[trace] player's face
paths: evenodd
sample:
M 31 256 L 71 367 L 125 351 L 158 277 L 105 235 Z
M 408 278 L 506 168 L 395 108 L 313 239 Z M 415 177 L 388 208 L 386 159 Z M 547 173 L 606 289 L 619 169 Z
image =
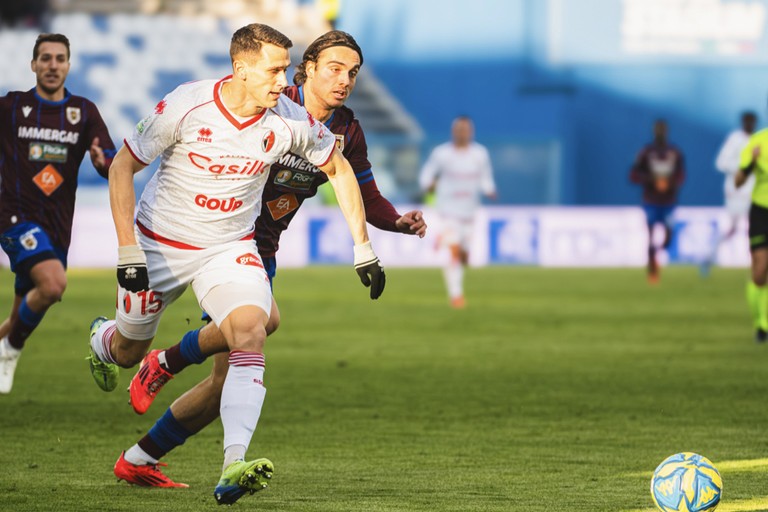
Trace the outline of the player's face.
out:
M 66 46 L 62 43 L 56 42 L 44 42 L 38 48 L 39 52 L 37 58 L 31 62 L 32 71 L 36 74 L 37 86 L 48 95 L 52 95 L 58 92 L 62 89 L 70 67 Z
M 357 77 L 360 67 L 360 58 L 357 52 L 350 48 L 342 46 L 326 48 L 319 55 L 316 63 L 308 63 L 306 88 L 327 108 L 334 109 L 341 107 L 351 94 L 355 86 Z
M 654 125 L 654 135 L 657 140 L 661 141 L 665 141 L 667 137 L 668 132 L 668 128 L 666 123 L 662 122 L 656 122 Z
M 472 140 L 474 135 L 472 123 L 468 120 L 464 119 L 455 120 L 452 126 L 452 135 L 453 141 L 456 146 L 467 146 Z
M 259 54 L 251 58 L 243 58 L 242 67 L 238 72 L 242 71 L 245 77 L 245 85 L 248 96 L 261 107 L 270 108 L 276 106 L 284 88 L 288 85 L 286 71 L 290 65 L 290 59 L 288 50 L 271 44 L 263 44 Z

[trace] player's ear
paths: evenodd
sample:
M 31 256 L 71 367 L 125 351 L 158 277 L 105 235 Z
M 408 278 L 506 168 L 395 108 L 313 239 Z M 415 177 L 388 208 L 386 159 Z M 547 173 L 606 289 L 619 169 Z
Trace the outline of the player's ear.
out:
M 246 67 L 244 62 L 240 60 L 235 60 L 233 63 L 233 72 L 234 76 L 242 80 L 246 80 Z
M 306 63 L 305 67 L 305 71 L 308 78 L 313 78 L 316 68 L 316 63 L 312 61 L 310 61 Z

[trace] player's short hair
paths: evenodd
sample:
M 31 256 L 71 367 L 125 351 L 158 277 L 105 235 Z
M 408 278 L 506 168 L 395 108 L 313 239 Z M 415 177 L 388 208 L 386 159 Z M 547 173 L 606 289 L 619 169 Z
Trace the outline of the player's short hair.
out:
M 61 43 L 65 45 L 67 52 L 67 61 L 70 57 L 70 44 L 69 40 L 65 35 L 61 34 L 47 33 L 43 33 L 38 36 L 36 40 L 35 44 L 33 48 L 33 60 L 37 59 L 39 55 L 39 48 L 42 43 L 51 42 Z
M 230 55 L 233 62 L 236 56 L 243 53 L 258 53 L 264 43 L 276 45 L 281 48 L 288 49 L 293 46 L 292 41 L 286 36 L 272 27 L 263 24 L 253 23 L 239 29 L 233 34 L 230 47 Z
M 352 36 L 345 32 L 338 30 L 332 30 L 319 37 L 308 46 L 303 55 L 302 60 L 297 66 L 293 80 L 296 85 L 303 85 L 307 79 L 306 68 L 306 63 L 311 62 L 316 63 L 321 52 L 327 48 L 341 46 L 349 48 L 357 52 L 360 58 L 361 67 L 363 63 L 363 54 L 361 48 Z
M 753 111 L 750 110 L 742 112 L 741 119 L 744 121 L 748 120 L 755 121 L 757 120 L 757 114 Z

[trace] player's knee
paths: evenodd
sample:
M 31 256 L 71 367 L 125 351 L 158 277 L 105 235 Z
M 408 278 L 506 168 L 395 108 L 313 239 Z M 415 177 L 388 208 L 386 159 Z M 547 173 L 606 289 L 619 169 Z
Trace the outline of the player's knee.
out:
M 267 334 L 265 326 L 258 323 L 252 323 L 244 323 L 234 326 L 233 333 L 233 339 L 230 346 L 230 350 L 239 350 L 251 352 L 262 352 Z
M 281 318 L 280 317 L 279 311 L 273 311 L 266 326 L 266 333 L 268 336 L 274 333 L 279 327 Z
M 37 288 L 42 300 L 49 306 L 57 302 L 61 301 L 66 288 L 66 279 L 51 279 L 43 282 Z

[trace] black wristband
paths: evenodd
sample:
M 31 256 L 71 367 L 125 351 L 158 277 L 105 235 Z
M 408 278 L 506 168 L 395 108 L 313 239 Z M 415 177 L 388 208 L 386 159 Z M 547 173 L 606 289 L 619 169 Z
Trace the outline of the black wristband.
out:
M 753 160 L 747 167 L 741 169 L 742 172 L 745 177 L 748 177 L 754 170 L 756 166 L 756 161 Z

